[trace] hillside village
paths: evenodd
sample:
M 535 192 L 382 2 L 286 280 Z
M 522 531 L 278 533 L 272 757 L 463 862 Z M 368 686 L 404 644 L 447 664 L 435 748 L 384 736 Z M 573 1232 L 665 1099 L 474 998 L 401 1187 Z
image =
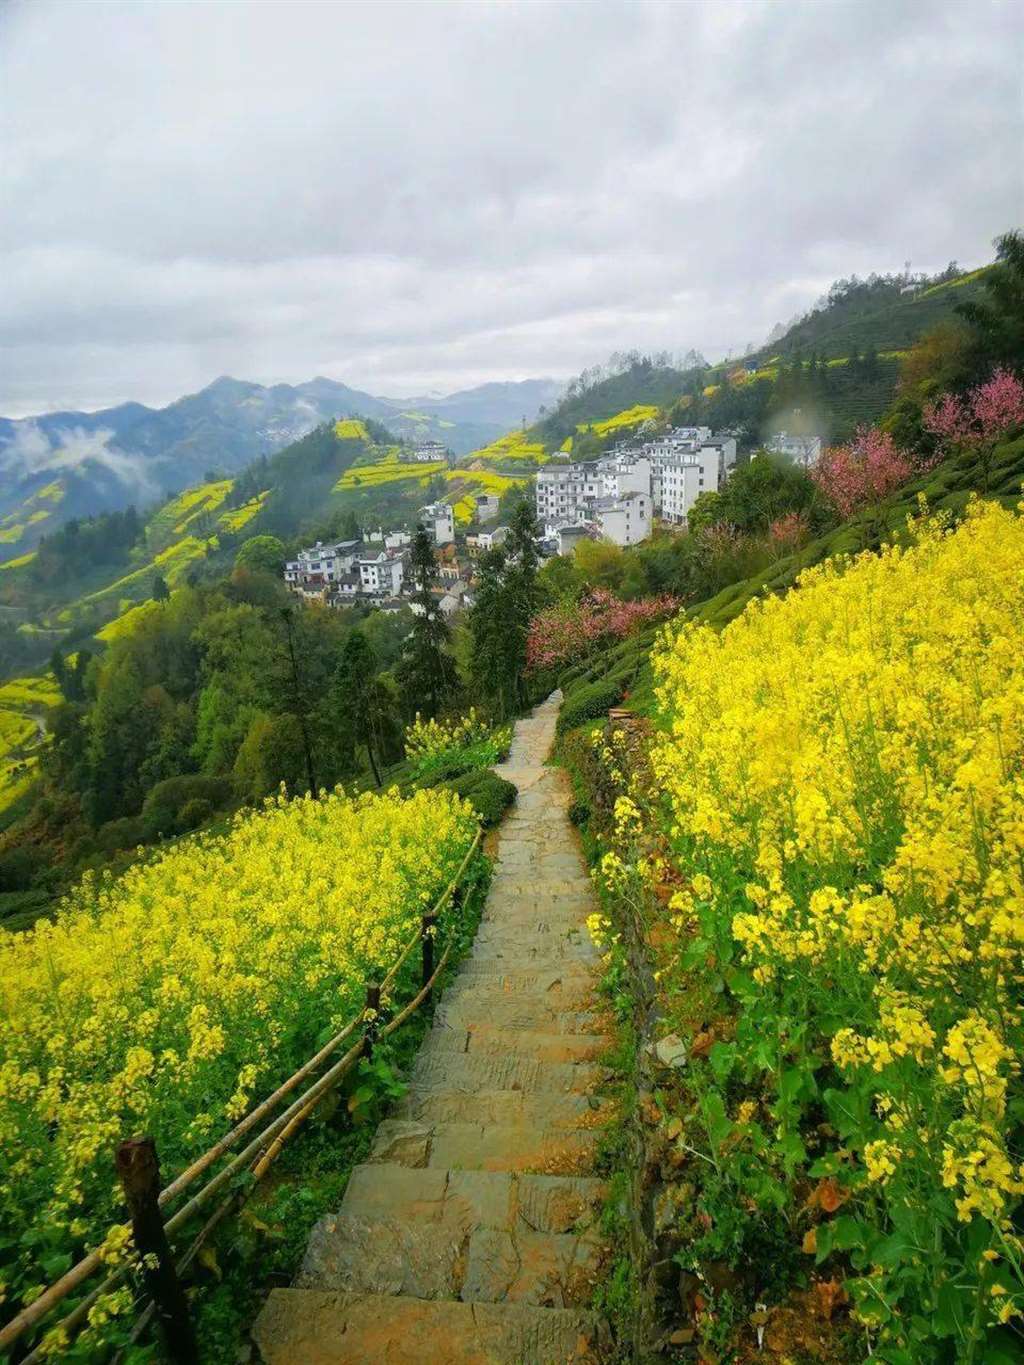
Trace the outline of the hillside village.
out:
M 737 436 L 713 433 L 709 427 L 672 427 L 656 433 L 653 420 L 640 423 L 634 435 L 613 445 L 606 455 L 587 463 L 553 458 L 536 472 L 533 493 L 537 524 L 537 551 L 541 560 L 570 555 L 583 540 L 603 540 L 622 549 L 647 541 L 657 529 L 686 528 L 688 515 L 702 494 L 722 491 L 737 460 Z M 414 523 L 398 529 L 367 531 L 361 539 L 314 543 L 284 565 L 283 580 L 295 595 L 333 608 L 360 604 L 383 611 L 398 611 L 412 595 L 406 568 L 414 525 L 423 524 L 436 548 L 441 586 L 437 592 L 440 611 L 447 616 L 472 606 L 478 556 L 502 544 L 508 529 L 498 523 L 502 499 L 485 493 L 475 496 L 475 530 L 464 532 L 458 527 L 452 505 L 442 501 L 422 506 Z M 784 431 L 770 439 L 765 450 L 806 470 L 815 467 L 822 450 L 821 436 L 789 437 Z M 448 454 L 439 442 L 416 448 L 411 459 L 432 462 Z

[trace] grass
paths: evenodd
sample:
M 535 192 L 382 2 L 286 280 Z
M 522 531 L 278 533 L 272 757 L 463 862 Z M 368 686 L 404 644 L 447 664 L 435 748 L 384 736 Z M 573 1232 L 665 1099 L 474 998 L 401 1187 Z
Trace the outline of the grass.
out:
M 587 424 L 580 424 L 578 430 L 591 432 L 600 437 L 630 430 L 646 421 L 658 418 L 661 411 L 657 406 L 650 404 L 637 404 L 606 419 Z
M 60 690 L 52 677 L 35 676 L 10 679 L 0 686 L 0 708 L 24 709 L 41 707 L 46 708 L 58 705 L 61 700 Z
M 10 559 L 0 565 L 0 569 L 14 569 L 23 567 L 32 562 L 36 557 L 37 552 L 33 550 L 16 558 Z
M 233 480 L 219 480 L 202 484 L 184 491 L 161 508 L 150 521 L 148 531 L 150 538 L 158 542 L 186 532 L 189 525 L 199 517 L 214 511 L 222 505 L 233 485 Z
M 173 586 L 183 578 L 191 563 L 205 554 L 206 542 L 193 536 L 187 536 L 182 540 L 167 547 L 138 569 L 72 604 L 72 608 L 86 604 L 103 601 L 114 595 L 123 594 L 128 590 L 144 585 L 148 588 L 150 579 L 158 572 L 163 576 L 169 585 Z
M 459 495 L 458 499 L 453 506 L 456 519 L 460 524 L 468 524 L 475 514 L 476 502 L 475 493 L 488 493 L 500 495 L 512 487 L 526 484 L 526 479 L 497 473 L 492 470 L 455 469 L 445 472 L 445 478 L 449 484 L 454 484 Z
M 161 604 L 151 600 L 132 606 L 108 623 L 100 630 L 96 632 L 96 638 L 108 643 L 128 635 L 145 619 L 161 608 Z
M 545 463 L 549 457 L 545 446 L 541 441 L 531 438 L 530 433 L 519 430 L 514 430 L 487 446 L 472 452 L 467 458 L 467 464 L 479 461 L 512 462 L 520 461 L 541 464 Z
M 255 518 L 261 510 L 269 494 L 269 490 L 265 490 L 247 502 L 238 507 L 230 509 L 222 513 L 218 519 L 218 526 L 226 531 L 234 533 L 239 531 Z
M 37 730 L 33 721 L 21 713 L 8 710 L 0 710 L 0 756 L 6 757 L 11 751 L 22 748 L 35 737 Z
M 0 819 L 30 789 L 36 778 L 38 759 L 33 756 L 14 759 L 0 757 Z M 5 923 L 4 928 L 12 927 Z
M 334 486 L 333 492 L 343 492 L 375 487 L 390 483 L 411 480 L 426 482 L 433 476 L 445 470 L 444 462 L 430 463 L 406 463 L 388 461 L 380 464 L 350 468 L 344 473 Z
M 354 440 L 369 441 L 369 435 L 364 423 L 360 419 L 347 418 L 336 421 L 334 430 L 336 437 L 340 440 Z

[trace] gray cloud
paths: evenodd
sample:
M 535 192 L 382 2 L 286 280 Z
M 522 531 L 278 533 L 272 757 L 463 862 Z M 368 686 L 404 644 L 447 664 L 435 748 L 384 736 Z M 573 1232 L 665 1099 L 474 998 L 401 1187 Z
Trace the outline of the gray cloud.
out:
M 37 0 L 0 9 L 0 412 L 98 406 L 130 397 L 163 403 L 223 372 L 269 382 L 324 374 L 379 391 L 404 393 L 540 374 L 568 375 L 620 348 L 697 346 L 711 356 L 762 338 L 776 321 L 809 306 L 838 274 L 986 260 L 993 235 L 1021 220 L 1020 12 L 1012 0 L 804 0 L 721 3 L 517 3 L 94 5 Z
M 0 450 L 0 472 L 16 478 L 53 472 L 62 473 L 74 470 L 84 465 L 103 469 L 141 501 L 153 500 L 160 494 L 160 485 L 153 477 L 156 462 L 124 452 L 112 444 L 114 433 L 106 429 L 86 431 L 74 426 L 63 428 L 50 435 L 30 418 L 16 424 L 10 439 Z

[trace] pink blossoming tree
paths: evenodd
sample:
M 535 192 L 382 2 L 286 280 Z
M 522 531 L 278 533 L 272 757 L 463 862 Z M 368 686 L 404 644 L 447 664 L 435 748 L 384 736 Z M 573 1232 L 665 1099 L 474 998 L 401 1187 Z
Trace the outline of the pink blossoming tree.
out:
M 899 449 L 891 435 L 874 428 L 860 427 L 851 443 L 824 451 L 817 465 L 811 472 L 812 479 L 845 519 L 862 509 L 876 506 L 883 498 L 903 485 L 916 471 L 914 463 L 908 455 Z
M 648 624 L 668 616 L 678 608 L 678 600 L 668 594 L 625 603 L 605 589 L 594 589 L 577 602 L 558 604 L 537 614 L 531 624 L 527 646 L 527 667 L 532 670 L 564 665 L 585 656 L 597 643 L 611 639 L 621 639 Z
M 1014 428 L 1024 426 L 1024 386 L 1018 377 L 1004 368 L 999 368 L 983 383 L 970 390 L 965 397 L 947 394 L 940 401 L 925 408 L 923 414 L 924 425 L 937 439 L 940 455 L 964 450 L 976 458 L 981 467 L 984 489 L 988 488 L 990 468 L 995 446 L 1000 437 Z
M 789 512 L 773 521 L 769 526 L 768 537 L 773 547 L 782 553 L 787 553 L 794 549 L 806 539 L 809 529 L 807 518 L 803 512 L 796 510 Z

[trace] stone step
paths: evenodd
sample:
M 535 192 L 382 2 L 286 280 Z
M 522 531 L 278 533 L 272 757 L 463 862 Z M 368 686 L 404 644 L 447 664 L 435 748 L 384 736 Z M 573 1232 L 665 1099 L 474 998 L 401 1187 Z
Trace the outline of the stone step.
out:
M 563 1010 L 545 998 L 527 998 L 516 996 L 491 999 L 483 1016 L 473 1002 L 462 1003 L 447 993 L 434 1012 L 434 1028 L 447 1028 L 474 1031 L 486 1028 L 509 1029 L 536 1029 L 547 1033 L 570 1034 L 596 1033 L 606 1031 L 607 1019 L 597 1011 Z
M 589 1313 L 513 1304 L 434 1302 L 398 1296 L 357 1295 L 306 1289 L 275 1289 L 255 1324 L 254 1336 L 264 1365 L 455 1365 L 596 1365 L 604 1353 L 604 1329 Z
M 488 931 L 486 938 L 480 937 L 472 948 L 470 962 L 502 962 L 531 969 L 540 964 L 544 966 L 557 966 L 564 962 L 583 962 L 592 973 L 597 966 L 599 955 L 590 939 L 578 934 L 539 934 L 529 943 L 522 928 L 514 927 L 510 930 Z
M 515 1055 L 553 1063 L 571 1063 L 599 1061 L 610 1047 L 608 1036 L 600 1034 L 561 1034 L 525 1029 L 502 1029 L 483 1026 L 472 1030 L 436 1027 L 426 1037 L 420 1053 L 444 1052 L 471 1055 Z
M 561 1308 L 589 1303 L 599 1264 L 598 1215 L 604 1188 L 600 1181 L 571 1177 L 368 1164 L 356 1168 L 339 1212 L 322 1218 L 312 1233 L 297 1281 L 298 1287 L 493 1303 L 509 1301 Z
M 562 942 L 571 942 L 592 946 L 592 940 L 584 924 L 577 916 L 567 914 L 525 915 L 521 916 L 505 913 L 486 918 L 481 921 L 474 944 L 474 952 L 479 946 L 496 942 L 508 943 L 519 942 L 527 946 L 534 946 L 539 943 L 550 944 Z
M 361 1163 L 353 1169 L 341 1206 L 342 1213 L 365 1218 L 390 1217 L 410 1222 L 442 1222 L 454 1208 L 466 1226 L 510 1227 L 521 1216 L 529 1229 L 539 1232 L 565 1233 L 594 1223 L 606 1190 L 605 1182 L 593 1177 L 532 1174 L 499 1173 L 433 1168 L 410 1168 L 395 1164 Z
M 592 942 L 584 923 L 593 910 L 589 904 L 578 909 L 565 909 L 553 903 L 526 909 L 496 909 L 485 913 L 479 925 L 479 934 L 489 937 L 499 935 L 511 940 L 515 938 L 536 941 L 540 939 L 551 941 L 570 937 L 582 942 Z
M 567 1130 L 600 1127 L 611 1115 L 615 1107 L 611 1100 L 577 1094 L 535 1094 L 523 1091 L 483 1090 L 473 1093 L 416 1087 L 410 1087 L 392 1110 L 394 1117 L 440 1123 L 525 1124 L 553 1135 Z
M 386 1120 L 379 1125 L 369 1160 L 416 1168 L 439 1167 L 445 1169 L 518 1172 L 558 1175 L 588 1174 L 593 1168 L 598 1138 L 597 1128 L 553 1131 L 521 1123 L 437 1122 L 395 1118 Z
M 593 965 L 575 958 L 562 960 L 538 959 L 520 966 L 512 960 L 485 958 L 478 959 L 471 957 L 462 964 L 459 973 L 459 979 L 477 976 L 488 976 L 498 978 L 507 976 L 520 978 L 537 977 L 566 979 L 571 978 L 586 982 L 594 980 L 594 970 Z
M 417 1087 L 432 1087 L 445 1090 L 462 1089 L 469 1091 L 502 1089 L 554 1093 L 589 1093 L 607 1078 L 607 1069 L 594 1063 L 546 1062 L 518 1054 L 468 1054 L 448 1049 L 426 1046 L 414 1063 L 409 1082 Z
M 445 990 L 443 999 L 446 1004 L 458 1003 L 460 1007 L 475 1009 L 478 1022 L 485 1022 L 489 1006 L 506 1000 L 524 1008 L 545 1004 L 559 1011 L 577 1011 L 592 1008 L 599 998 L 592 979 L 566 978 L 560 971 L 541 976 L 531 975 L 523 979 L 508 975 L 498 979 L 477 974 L 468 974 L 456 978 Z
M 540 897 L 566 898 L 587 896 L 588 900 L 594 900 L 593 884 L 588 876 L 580 869 L 573 875 L 544 875 L 534 871 L 514 872 L 498 867 L 491 883 L 491 891 L 501 895 L 526 901 Z

